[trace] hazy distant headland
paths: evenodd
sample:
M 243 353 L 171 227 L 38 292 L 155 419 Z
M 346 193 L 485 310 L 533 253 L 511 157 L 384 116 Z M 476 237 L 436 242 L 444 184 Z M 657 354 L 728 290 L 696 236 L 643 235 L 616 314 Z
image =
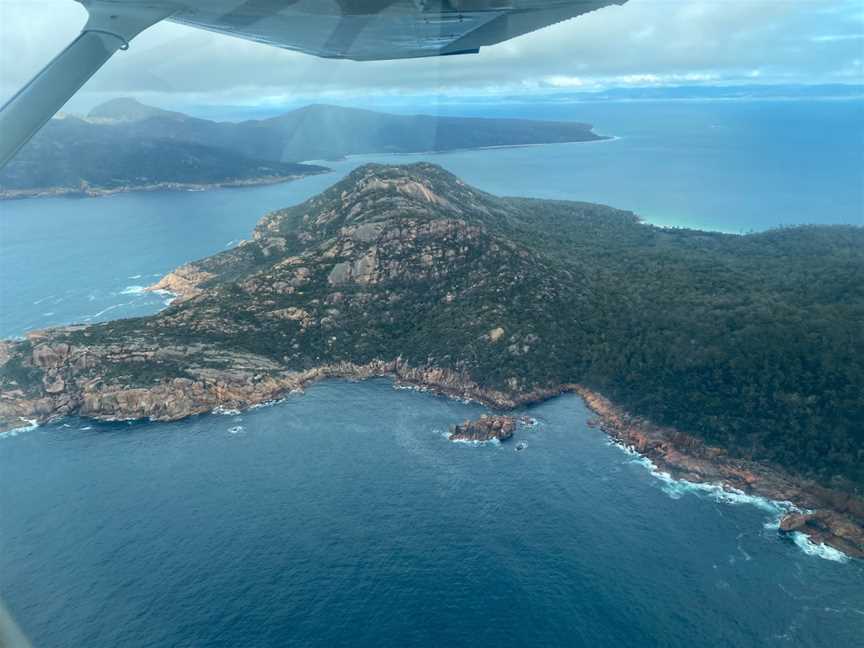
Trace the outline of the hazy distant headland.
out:
M 269 119 L 235 122 L 217 122 L 148 106 L 133 99 L 121 98 L 97 106 L 85 117 L 67 116 L 53 120 L 0 174 L 0 198 L 69 195 L 97 195 L 136 190 L 173 189 L 202 189 L 214 186 L 237 186 L 280 182 L 328 170 L 325 166 L 301 163 L 306 160 L 334 160 L 357 154 L 437 152 L 486 147 L 590 141 L 608 139 L 593 132 L 590 123 L 493 118 L 444 117 L 425 115 L 398 115 L 326 105 L 312 105 Z

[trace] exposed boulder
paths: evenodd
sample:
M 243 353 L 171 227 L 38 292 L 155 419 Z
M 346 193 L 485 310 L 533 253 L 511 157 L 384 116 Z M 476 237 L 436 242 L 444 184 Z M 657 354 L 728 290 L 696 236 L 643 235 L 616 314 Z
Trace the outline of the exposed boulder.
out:
M 484 415 L 474 421 L 468 420 L 451 427 L 449 439 L 453 441 L 472 441 L 481 442 L 495 439 L 502 441 L 511 439 L 521 419 L 516 417 L 503 415 Z
M 780 531 L 784 533 L 800 532 L 806 534 L 815 543 L 828 545 L 838 549 L 850 556 L 864 559 L 864 529 L 846 516 L 835 511 L 825 510 L 817 510 L 807 513 L 790 513 L 783 518 L 780 523 Z

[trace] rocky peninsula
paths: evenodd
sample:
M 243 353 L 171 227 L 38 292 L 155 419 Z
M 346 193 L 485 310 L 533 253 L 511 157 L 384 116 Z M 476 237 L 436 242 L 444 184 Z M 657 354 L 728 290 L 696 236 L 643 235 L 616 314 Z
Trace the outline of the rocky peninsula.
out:
M 25 339 L 0 342 L 0 420 L 8 427 L 76 415 L 105 420 L 142 419 L 169 421 L 222 408 L 239 409 L 278 399 L 318 379 L 385 377 L 506 410 L 572 391 L 582 396 L 606 432 L 650 459 L 661 470 L 688 481 L 723 483 L 740 491 L 791 502 L 802 510 L 785 519 L 780 529 L 802 531 L 853 556 L 864 552 L 860 423 L 864 418 L 858 378 L 864 375 L 862 341 L 854 335 L 855 309 L 864 303 L 857 277 L 864 267 L 864 234 L 860 228 L 802 228 L 745 236 L 656 228 L 642 224 L 632 213 L 594 204 L 496 197 L 472 188 L 437 166 L 423 163 L 405 166 L 365 165 L 320 195 L 301 204 L 265 215 L 248 242 L 174 270 L 153 287 L 179 295 L 169 307 L 154 316 L 31 332 Z M 504 419 L 468 427 L 460 435 L 506 435 Z M 810 367 L 830 365 L 834 371 L 814 372 Z

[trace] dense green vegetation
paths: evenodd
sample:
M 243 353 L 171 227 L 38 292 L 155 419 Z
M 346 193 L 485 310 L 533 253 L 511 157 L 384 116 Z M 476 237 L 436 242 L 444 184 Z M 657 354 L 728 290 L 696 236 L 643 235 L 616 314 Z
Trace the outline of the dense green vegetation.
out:
M 398 115 L 354 108 L 316 104 L 293 110 L 273 118 L 235 123 L 210 121 L 147 106 L 130 99 L 115 99 L 93 109 L 88 117 L 98 120 L 111 120 L 106 125 L 135 136 L 170 138 L 179 141 L 211 144 L 246 156 L 275 161 L 295 161 L 333 159 L 353 154 L 440 151 L 488 146 L 587 141 L 603 139 L 593 133 L 589 124 L 574 122 L 554 122 L 518 119 L 449 117 L 426 115 Z
M 324 172 L 326 167 L 257 159 L 204 142 L 183 141 L 159 136 L 155 133 L 135 134 L 123 129 L 66 117 L 49 123 L 0 173 L 0 192 L 47 191 L 108 190 L 168 183 L 195 184 L 233 183 Z
M 600 140 L 588 124 L 573 122 L 548 122 L 527 120 L 395 115 L 324 105 L 308 106 L 271 119 L 235 123 L 211 121 L 148 106 L 131 99 L 115 99 L 93 109 L 86 120 L 69 116 L 51 121 L 0 174 L 0 192 L 55 188 L 78 189 L 82 183 L 97 190 L 162 183 L 218 183 L 319 172 L 321 167 L 299 164 L 303 160 L 337 159 L 352 154 L 384 152 L 424 152 L 488 146 Z
M 194 264 L 211 275 L 201 295 L 152 317 L 103 325 L 66 335 L 73 343 L 89 345 L 143 340 L 155 347 L 193 344 L 258 354 L 295 370 L 340 360 L 363 362 L 400 356 L 414 366 L 436 366 L 461 371 L 482 386 L 512 393 L 576 382 L 601 391 L 634 413 L 697 435 L 742 456 L 771 461 L 839 487 L 862 491 L 864 476 L 864 228 L 847 226 L 790 228 L 743 236 L 647 226 L 630 213 L 598 205 L 495 197 L 472 189 L 432 164 L 403 167 L 366 166 L 307 203 L 265 216 L 257 227 L 254 241 Z

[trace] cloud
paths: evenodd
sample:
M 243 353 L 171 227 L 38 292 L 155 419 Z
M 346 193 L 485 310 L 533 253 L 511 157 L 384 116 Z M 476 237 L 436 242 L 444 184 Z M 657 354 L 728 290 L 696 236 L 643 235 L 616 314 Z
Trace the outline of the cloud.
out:
M 166 102 L 248 103 L 334 96 L 405 94 L 516 92 L 541 88 L 599 87 L 638 84 L 691 83 L 864 81 L 860 76 L 864 27 L 860 2 L 853 0 L 630 0 L 626 5 L 610 7 L 481 51 L 478 55 L 415 60 L 356 63 L 321 59 L 169 23 L 158 24 L 137 38 L 128 52 L 119 53 L 90 81 L 76 101 L 78 105 L 90 104 L 107 95 L 126 94 L 163 97 Z M 0 90 L 7 97 L 75 36 L 86 16 L 82 6 L 68 0 L 0 0 Z
M 851 34 L 832 34 L 820 35 L 811 37 L 811 40 L 818 43 L 851 40 L 860 40 L 864 39 L 864 33 L 855 33 Z

